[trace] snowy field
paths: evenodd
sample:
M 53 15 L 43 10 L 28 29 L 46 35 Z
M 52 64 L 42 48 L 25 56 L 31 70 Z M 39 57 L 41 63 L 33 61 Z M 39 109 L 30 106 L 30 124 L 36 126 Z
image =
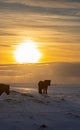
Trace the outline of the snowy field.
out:
M 9 96 L 7 96 L 4 92 L 0 97 L 0 130 L 80 130 L 80 85 L 61 85 L 49 86 L 48 93 L 48 95 L 42 95 L 38 94 L 38 92 L 37 85 L 25 84 L 11 84 L 11 88 L 10 86 L 11 91 Z

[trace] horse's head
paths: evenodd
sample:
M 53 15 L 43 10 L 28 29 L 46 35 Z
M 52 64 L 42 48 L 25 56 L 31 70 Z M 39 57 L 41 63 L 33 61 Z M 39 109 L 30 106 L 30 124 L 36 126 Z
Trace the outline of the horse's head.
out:
M 49 86 L 51 82 L 51 80 L 45 80 L 45 82 L 44 80 L 45 84 Z

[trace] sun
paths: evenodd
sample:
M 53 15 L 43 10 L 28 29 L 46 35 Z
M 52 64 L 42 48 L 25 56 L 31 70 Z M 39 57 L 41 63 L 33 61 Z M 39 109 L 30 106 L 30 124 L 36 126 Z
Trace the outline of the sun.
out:
M 20 63 L 38 63 L 40 58 L 41 58 L 41 54 L 39 50 L 37 48 L 35 44 L 32 40 L 28 40 L 27 42 L 24 42 L 17 46 L 16 50 L 14 51 L 14 55 L 17 62 Z

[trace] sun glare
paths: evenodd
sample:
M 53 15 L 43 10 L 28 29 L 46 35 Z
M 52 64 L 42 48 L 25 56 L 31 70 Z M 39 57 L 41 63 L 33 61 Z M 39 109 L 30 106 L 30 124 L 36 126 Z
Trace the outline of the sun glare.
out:
M 30 40 L 26 41 L 28 42 L 24 42 L 19 45 L 18 46 L 15 51 L 14 53 L 16 61 L 19 63 L 38 63 L 41 56 L 41 55 L 40 51 L 36 48 L 36 46 L 34 42 Z

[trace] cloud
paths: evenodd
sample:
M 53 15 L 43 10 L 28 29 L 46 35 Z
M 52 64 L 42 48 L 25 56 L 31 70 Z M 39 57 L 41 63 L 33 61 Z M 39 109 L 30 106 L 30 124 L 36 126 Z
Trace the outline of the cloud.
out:
M 80 7 L 80 5 L 79 1 L 77 1 L 71 0 L 73 1 L 69 0 L 56 0 L 58 1 L 52 0 L 45 0 L 47 1 L 43 0 L 38 1 L 36 0 L 22 0 L 24 1 L 20 0 L 4 0 L 4 2 L 9 3 L 19 3 L 33 6 L 38 6 L 47 7 L 51 7 L 55 8 L 53 7 L 58 8 L 73 8 Z M 2 1 L 3 0 L 1 0 L 1 1 Z
M 62 2 L 65 3 L 66 1 L 60 1 L 56 2 L 56 5 L 59 5 L 59 7 L 55 6 L 49 7 L 44 7 L 46 4 L 47 2 L 49 6 L 49 2 L 50 2 L 52 6 L 52 2 L 54 5 L 54 1 L 50 0 L 52 1 L 47 0 L 46 2 L 42 1 L 42 0 L 37 2 L 36 0 L 32 1 L 32 0 L 30 2 L 28 1 L 23 1 L 23 2 L 20 0 L 17 1 L 0 1 L 0 8 L 3 12 L 4 13 L 5 21 L 3 22 L 7 22 L 8 28 L 10 25 L 10 24 L 14 26 L 15 25 L 18 23 L 19 24 L 20 22 L 26 26 L 27 26 L 27 22 L 29 25 L 29 21 L 32 25 L 33 22 L 33 26 L 39 24 L 43 26 L 45 25 L 46 26 L 51 26 L 51 23 L 53 23 L 52 26 L 60 25 L 67 26 L 79 26 L 80 18 L 78 17 L 80 10 L 78 7 L 74 8 L 65 8 L 61 7 L 60 9 L 60 2 L 62 5 Z M 10 22 L 9 26 L 8 24 L 8 19 Z M 5 16 L 5 12 L 7 11 L 7 13 Z M 36 7 L 36 3 L 38 4 Z M 42 5 L 40 4 L 41 2 L 42 4 Z M 24 21 L 21 20 L 24 19 Z M 35 5 L 32 4 L 34 3 Z M 15 20 L 14 18 L 15 16 Z M 30 18 L 31 16 L 31 20 Z M 35 21 L 35 25 L 34 23 Z M 70 2 L 69 3 L 70 5 Z M 73 5 L 73 2 L 72 3 Z M 79 6 L 79 3 L 78 4 Z
M 3 77 L 1 78 L 5 80 L 5 75 L 10 81 L 10 83 L 13 79 L 14 76 L 15 81 L 20 82 L 22 81 L 23 83 L 23 79 L 25 80 L 26 78 L 26 82 L 33 82 L 37 83 L 37 81 L 42 80 L 46 79 L 45 78 L 45 77 L 49 79 L 51 79 L 52 83 L 74 83 L 72 82 L 76 83 L 80 83 L 80 63 L 45 63 L 41 64 L 34 64 L 30 65 L 32 64 L 18 65 L 3 65 L 1 66 L 0 64 L 0 76 Z M 73 79 L 75 80 L 72 80 Z
M 11 45 L 4 44 L 0 44 L 0 47 L 11 47 Z
M 56 72 L 58 76 L 65 77 L 80 77 L 80 63 L 61 63 L 57 66 L 59 67 L 56 67 Z
M 78 2 L 76 7 L 76 5 L 72 8 L 70 7 L 69 9 L 70 2 L 69 2 L 67 7 L 69 8 L 65 8 L 65 6 L 63 6 L 63 4 L 64 2 L 66 6 L 67 5 L 65 1 L 63 2 L 59 1 L 61 2 L 57 1 L 59 2 L 55 2 L 51 0 L 52 1 L 47 0 L 46 2 L 42 1 L 38 2 L 40 1 L 37 2 L 36 0 L 32 1 L 28 2 L 30 1 L 22 1 L 24 2 L 18 1 L 12 1 L 14 2 L 9 1 L 5 2 L 6 1 L 0 1 L 0 9 L 10 11 L 10 10 L 15 12 L 16 11 L 22 12 L 26 12 L 26 11 L 30 13 L 30 12 L 33 13 L 40 13 L 55 14 L 70 15 L 70 16 L 75 15 L 74 11 L 77 12 L 75 11 L 80 10 L 78 7 L 79 6 L 80 8 L 80 4 Z M 74 3 L 71 3 L 72 6 Z M 52 6 L 49 6 L 50 5 Z
M 35 13 L 39 12 L 37 13 L 43 13 L 41 12 L 46 13 L 44 12 L 52 13 L 53 8 L 52 10 L 52 8 L 47 9 L 47 8 L 35 6 L 27 5 L 23 3 L 19 3 L 15 2 L 17 3 L 12 2 L 14 3 L 0 2 L 0 10 L 4 10 L 11 11 L 9 10 L 16 12 L 16 11 L 23 12 L 28 11 L 26 12 L 30 12 L 33 13 L 31 12 Z
M 79 37 L 80 31 L 80 2 L 77 0 L 56 0 L 58 1 L 52 0 L 0 0 L 0 38 L 1 40 L 0 47 L 4 47 L 4 51 L 3 49 L 0 53 L 6 61 L 10 59 L 8 58 L 9 59 L 4 58 L 4 56 L 3 52 L 5 52 L 5 50 L 9 57 L 10 56 L 9 51 L 7 48 L 7 47 L 11 47 L 14 45 L 16 45 L 22 41 L 24 41 L 24 37 L 30 37 L 35 40 L 38 41 L 42 42 L 45 51 L 46 45 L 47 44 L 54 44 L 54 43 L 58 44 L 62 44 L 62 43 L 69 46 L 69 44 L 74 44 L 79 48 L 78 44 L 80 44 L 80 35 Z M 73 51 L 71 50 L 73 60 L 80 56 L 79 49 L 78 50 L 78 51 L 73 48 Z M 49 50 L 52 55 L 54 50 L 53 45 Z M 64 48 L 60 50 L 61 57 L 62 56 L 62 52 L 67 51 Z M 67 59 L 71 58 L 71 54 L 69 54 Z M 46 54 L 49 55 L 48 50 Z M 73 53 L 74 51 L 74 55 L 73 55 L 72 51 Z M 64 55 L 66 55 L 65 52 Z M 75 57 L 74 59 L 73 56 Z
M 2 31 L 0 30 L 0 36 L 16 36 L 16 34 L 9 32 L 4 31 L 6 30 Z

